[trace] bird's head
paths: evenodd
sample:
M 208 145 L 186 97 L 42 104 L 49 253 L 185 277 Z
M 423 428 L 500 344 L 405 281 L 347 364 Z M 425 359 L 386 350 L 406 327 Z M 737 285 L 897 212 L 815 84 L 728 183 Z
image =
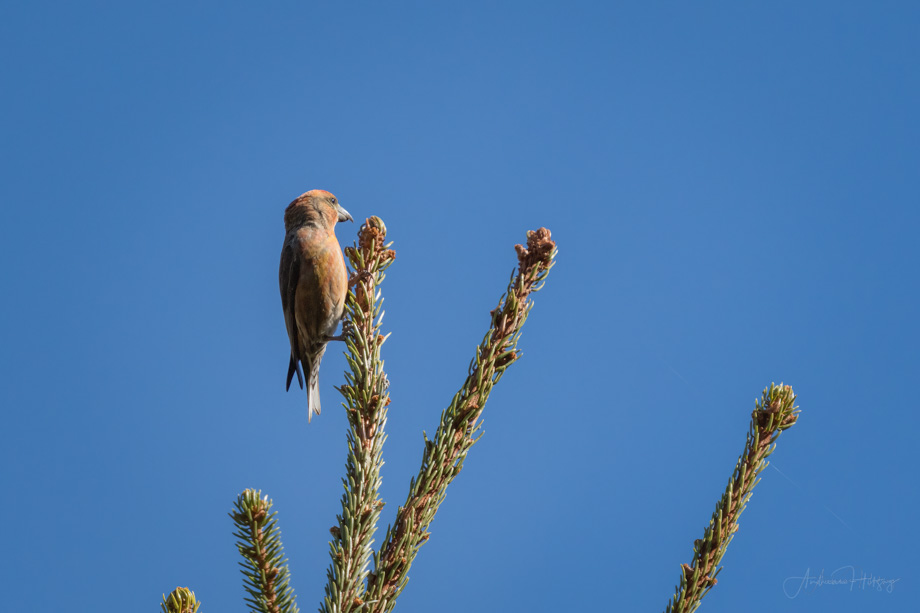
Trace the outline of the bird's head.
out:
M 288 205 L 284 217 L 286 231 L 309 225 L 332 229 L 337 221 L 354 221 L 352 217 L 339 203 L 336 197 L 328 191 L 322 190 L 311 190 L 303 194 Z

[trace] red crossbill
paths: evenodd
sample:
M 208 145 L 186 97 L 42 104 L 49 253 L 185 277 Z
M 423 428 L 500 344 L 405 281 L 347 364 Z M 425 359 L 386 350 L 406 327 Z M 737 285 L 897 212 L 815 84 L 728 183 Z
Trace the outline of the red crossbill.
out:
M 284 215 L 286 234 L 281 255 L 279 281 L 284 316 L 291 347 L 291 354 L 286 386 L 289 390 L 295 372 L 302 390 L 304 386 L 301 364 L 307 377 L 308 421 L 321 412 L 318 377 L 321 359 L 342 317 L 348 285 L 348 276 L 341 249 L 333 231 L 338 221 L 353 220 L 352 216 L 340 205 L 333 194 L 322 190 L 312 190 L 303 194 L 288 205 Z

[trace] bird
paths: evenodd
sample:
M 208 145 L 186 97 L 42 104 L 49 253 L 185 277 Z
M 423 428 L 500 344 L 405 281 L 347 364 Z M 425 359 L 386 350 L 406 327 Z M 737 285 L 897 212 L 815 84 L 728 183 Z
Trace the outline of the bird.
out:
M 341 249 L 334 232 L 336 223 L 355 220 L 341 205 L 333 194 L 324 190 L 311 190 L 302 194 L 288 205 L 284 214 L 285 236 L 280 259 L 279 284 L 286 327 L 291 349 L 286 385 L 288 392 L 295 373 L 302 390 L 305 376 L 308 401 L 308 423 L 321 412 L 318 376 L 321 361 L 328 341 L 335 340 L 334 333 L 343 316 L 345 300 L 348 288 L 348 276 Z

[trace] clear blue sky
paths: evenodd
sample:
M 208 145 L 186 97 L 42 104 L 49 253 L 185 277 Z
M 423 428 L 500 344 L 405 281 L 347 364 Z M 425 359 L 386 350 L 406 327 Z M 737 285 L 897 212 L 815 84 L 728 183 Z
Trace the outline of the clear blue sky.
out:
M 5 3 L 0 11 L 2 330 L 2 521 L 6 553 L 0 562 L 4 607 L 11 611 L 151 610 L 176 585 L 192 586 L 209 612 L 244 610 L 228 510 L 242 488 L 260 488 L 275 500 L 301 610 L 314 611 L 321 597 L 345 457 L 345 418 L 334 391 L 345 365 L 340 346 L 328 352 L 320 375 L 325 412 L 307 426 L 305 393 L 283 392 L 289 351 L 276 283 L 285 205 L 308 188 L 329 189 L 357 219 L 377 214 L 385 220 L 399 255 L 386 280 L 386 365 L 393 385 L 383 491 L 390 521 L 420 460 L 423 428 L 430 432 L 461 381 L 528 228 L 549 227 L 560 248 L 556 266 L 529 319 L 521 344 L 524 354 L 495 391 L 485 411 L 485 432 L 447 496 L 399 603 L 399 611 L 661 611 L 741 452 L 753 401 L 771 381 L 791 383 L 800 396 L 801 423 L 783 436 L 701 611 L 903 611 L 915 606 L 920 538 L 917 522 L 918 238 L 920 194 L 920 10 L 915 3 L 471 3 L 357 4 L 333 8 L 330 3 Z M 892 593 L 828 584 L 792 599 L 783 592 L 786 579 L 846 567 L 895 582 Z M 353 241 L 356 224 L 339 229 L 342 243 Z

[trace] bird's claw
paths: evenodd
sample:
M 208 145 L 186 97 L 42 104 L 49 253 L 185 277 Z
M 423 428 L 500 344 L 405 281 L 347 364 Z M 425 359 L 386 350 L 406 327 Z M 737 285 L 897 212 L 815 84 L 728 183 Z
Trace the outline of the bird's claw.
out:
M 360 270 L 355 272 L 351 279 L 349 281 L 349 288 L 353 287 L 360 282 L 368 279 L 372 276 L 370 272 L 366 270 Z
M 350 338 L 354 337 L 356 329 L 352 321 L 348 320 L 344 320 L 342 323 L 342 332 L 340 335 L 327 337 L 327 341 L 345 341 Z

